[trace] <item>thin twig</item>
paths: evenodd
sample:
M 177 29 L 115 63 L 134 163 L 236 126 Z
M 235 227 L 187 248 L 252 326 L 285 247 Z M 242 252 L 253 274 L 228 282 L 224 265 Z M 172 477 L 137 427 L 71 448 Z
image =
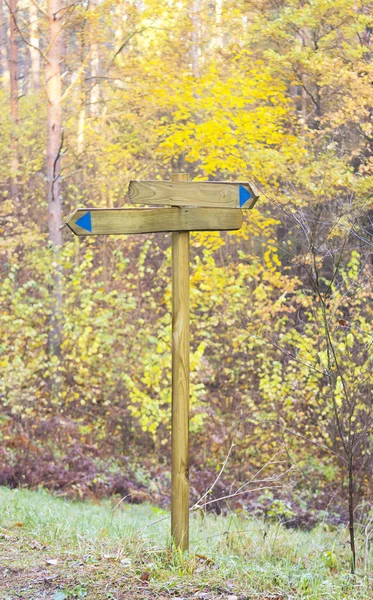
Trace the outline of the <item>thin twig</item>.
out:
M 233 448 L 235 445 L 233 441 L 232 439 L 232 441 L 229 450 L 221 468 L 215 480 L 211 486 L 209 488 L 193 506 L 191 509 L 192 510 L 210 493 L 212 492 L 215 486 L 219 480 L 226 466 Z
M 272 489 L 277 489 L 282 487 L 284 486 L 262 486 L 260 487 L 251 489 L 236 493 L 229 494 L 216 499 L 211 500 L 207 502 L 202 506 L 204 507 L 199 506 L 191 508 L 190 511 L 195 510 L 197 510 L 203 508 L 208 505 L 224 500 L 236 497 L 236 496 L 254 492 L 257 491 Z

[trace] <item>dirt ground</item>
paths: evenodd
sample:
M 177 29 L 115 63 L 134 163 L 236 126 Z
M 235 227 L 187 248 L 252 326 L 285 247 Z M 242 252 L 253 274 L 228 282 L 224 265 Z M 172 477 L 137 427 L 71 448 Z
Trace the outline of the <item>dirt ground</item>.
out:
M 172 589 L 168 589 L 168 584 L 152 583 L 149 573 L 145 572 L 138 575 L 127 575 L 119 574 L 117 564 L 95 565 L 88 564 L 83 560 L 72 559 L 65 560 L 63 564 L 59 561 L 55 564 L 49 564 L 47 558 L 32 550 L 25 556 L 18 556 L 18 560 L 14 560 L 14 552 L 5 552 L 0 553 L 0 600 L 16 600 L 20 599 L 35 600 L 68 600 L 85 598 L 89 600 L 103 599 L 118 600 L 183 600 L 191 599 L 208 600 L 249 600 L 249 596 L 237 596 L 228 588 L 218 587 L 214 590 L 206 588 L 202 590 L 200 584 L 196 586 L 189 582 L 181 582 L 172 584 Z M 50 559 L 53 563 L 56 559 Z

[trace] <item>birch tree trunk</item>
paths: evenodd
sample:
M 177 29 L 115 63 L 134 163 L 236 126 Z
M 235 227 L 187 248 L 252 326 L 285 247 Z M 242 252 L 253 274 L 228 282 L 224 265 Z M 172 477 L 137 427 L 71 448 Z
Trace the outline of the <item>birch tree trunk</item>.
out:
M 115 6 L 115 29 L 114 34 L 115 48 L 116 52 L 123 42 L 123 34 L 124 14 L 123 16 L 124 11 L 123 2 L 118 0 Z M 123 66 L 123 59 L 121 53 L 116 56 L 116 61 L 119 66 Z
M 192 74 L 195 78 L 199 78 L 200 72 L 200 18 L 200 0 L 194 0 L 192 4 L 191 10 L 192 32 L 191 58 L 192 60 Z
M 47 171 L 48 193 L 48 205 L 49 213 L 48 218 L 49 236 L 54 246 L 60 246 L 62 241 L 60 228 L 61 224 L 61 199 L 60 184 L 62 137 L 62 121 L 60 65 L 62 54 L 62 27 L 60 19 L 61 11 L 61 0 L 48 0 L 49 38 L 49 50 L 47 56 L 47 63 L 45 71 L 47 96 L 48 100 L 48 123 L 47 146 Z
M 84 189 L 84 160 L 83 156 L 85 136 L 86 114 L 86 93 L 85 70 L 84 68 L 80 75 L 80 105 L 78 121 L 77 134 L 77 183 L 79 191 Z M 78 236 L 74 236 L 75 256 L 75 263 L 78 267 L 80 263 L 80 241 Z M 81 35 L 81 59 L 82 65 L 84 60 L 85 44 L 85 28 L 83 24 Z M 78 209 L 79 201 L 77 198 L 75 206 Z
M 98 75 L 99 77 L 99 48 L 97 42 L 93 42 L 91 46 L 92 51 L 91 56 L 91 76 L 92 78 L 91 82 L 90 103 L 90 110 L 91 116 L 96 117 L 99 115 L 99 111 L 100 89 Z
M 216 0 L 215 7 L 215 12 L 216 34 L 216 44 L 218 48 L 223 48 L 223 37 L 222 22 L 223 4 L 223 0 Z
M 11 138 L 11 161 L 10 170 L 11 174 L 10 181 L 10 188 L 11 196 L 14 201 L 18 201 L 18 191 L 17 176 L 19 161 L 18 156 L 17 130 L 19 118 L 18 95 L 18 36 L 19 36 L 17 24 L 17 0 L 9 0 L 10 45 L 9 58 L 10 86 L 10 106 L 13 123 Z
M 4 15 L 4 9 L 3 0 L 0 0 L 0 53 L 1 69 L 2 83 L 4 88 L 8 88 L 10 80 L 10 75 L 9 70 L 7 50 L 7 27 Z
M 52 314 L 49 339 L 49 355 L 60 357 L 61 349 L 61 323 L 62 301 L 62 284 L 59 254 L 62 241 L 61 227 L 62 223 L 61 196 L 61 154 L 63 142 L 62 129 L 61 82 L 60 65 L 62 57 L 62 21 L 63 7 L 60 0 L 48 0 L 48 18 L 49 42 L 45 72 L 47 98 L 48 102 L 47 153 L 47 188 L 48 210 L 48 224 L 49 236 L 54 252 L 53 266 L 54 270 L 54 286 L 52 302 Z
M 38 18 L 38 11 L 36 6 L 31 0 L 29 10 L 30 34 L 30 47 L 29 45 L 31 64 L 31 76 L 34 90 L 39 89 L 40 85 L 40 78 L 41 62 L 39 48 Z

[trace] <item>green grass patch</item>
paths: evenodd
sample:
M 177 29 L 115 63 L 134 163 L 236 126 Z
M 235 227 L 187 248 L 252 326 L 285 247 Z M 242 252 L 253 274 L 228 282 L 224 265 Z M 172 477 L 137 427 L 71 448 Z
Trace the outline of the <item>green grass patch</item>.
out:
M 230 599 L 289 600 L 311 599 L 316 600 L 373 599 L 373 583 L 371 565 L 354 578 L 349 573 L 349 557 L 348 534 L 346 528 L 318 527 L 311 532 L 288 530 L 281 524 L 266 522 L 243 513 L 226 516 L 192 514 L 190 552 L 182 554 L 172 549 L 169 536 L 170 513 L 148 505 L 129 505 L 122 503 L 115 509 L 109 499 L 97 504 L 89 502 L 75 502 L 53 496 L 44 491 L 12 490 L 0 487 L 0 598 L 5 600 L 17 598 L 63 600 L 75 598 L 101 599 L 170 598 Z

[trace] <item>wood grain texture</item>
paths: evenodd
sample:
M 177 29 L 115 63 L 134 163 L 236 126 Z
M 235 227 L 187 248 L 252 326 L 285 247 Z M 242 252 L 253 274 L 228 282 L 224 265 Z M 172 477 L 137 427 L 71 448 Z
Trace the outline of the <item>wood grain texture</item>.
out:
M 247 182 L 239 182 L 235 183 L 215 182 L 155 181 L 131 181 L 128 192 L 130 201 L 135 204 L 158 205 L 185 206 L 194 206 L 215 208 L 240 208 L 239 193 L 239 189 L 240 185 L 246 188 L 252 195 L 252 200 L 247 203 L 246 208 L 252 208 L 257 200 L 258 195 Z
M 78 236 L 114 234 L 130 234 L 160 232 L 187 231 L 238 230 L 242 224 L 242 211 L 235 209 L 220 209 L 212 210 L 204 208 L 162 208 L 148 209 L 144 208 L 122 209 L 77 209 L 65 224 Z M 75 223 L 84 216 L 90 212 L 91 231 L 83 228 Z
M 189 369 L 189 267 L 189 232 L 174 232 L 172 236 L 172 462 L 171 485 L 171 534 L 177 548 L 187 550 L 189 546 Z M 173 179 L 185 176 L 185 174 L 174 174 Z M 176 210 L 181 212 L 185 209 L 177 208 Z

